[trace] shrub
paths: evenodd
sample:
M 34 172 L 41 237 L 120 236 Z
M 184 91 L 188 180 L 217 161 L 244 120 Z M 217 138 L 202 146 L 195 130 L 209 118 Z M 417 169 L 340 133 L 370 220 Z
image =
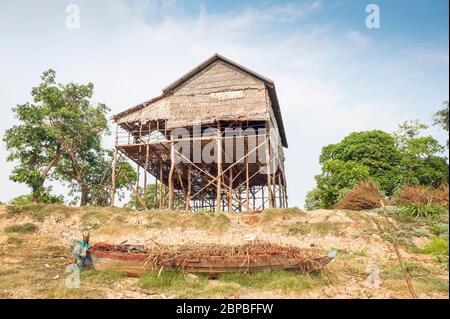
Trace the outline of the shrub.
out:
M 428 204 L 440 205 L 448 208 L 449 195 L 448 184 L 444 185 L 439 188 L 433 188 L 421 186 L 414 186 L 407 184 L 405 184 L 395 192 L 394 197 L 394 202 L 398 205 L 430 205 Z
M 448 184 L 444 184 L 439 188 L 434 190 L 432 194 L 432 202 L 441 204 L 442 205 L 448 209 L 449 207 L 449 186 Z
M 337 208 L 355 210 L 368 210 L 378 208 L 382 206 L 380 202 L 383 198 L 381 195 L 377 185 L 372 181 L 361 181 L 357 186 L 346 193 L 340 200 L 337 204 Z
M 430 216 L 435 216 L 442 215 L 446 214 L 446 210 L 440 206 L 434 205 L 430 203 L 429 203 L 425 205 L 419 204 L 413 204 L 401 206 L 402 213 L 415 217 L 420 218 L 420 217 L 424 218 Z
M 63 203 L 64 199 L 62 195 L 58 196 L 55 196 L 48 193 L 44 193 L 39 196 L 38 202 L 42 204 L 54 204 Z M 34 204 L 32 198 L 32 194 L 27 194 L 29 195 L 21 195 L 14 198 L 9 201 L 9 204 L 14 205 L 27 205 Z

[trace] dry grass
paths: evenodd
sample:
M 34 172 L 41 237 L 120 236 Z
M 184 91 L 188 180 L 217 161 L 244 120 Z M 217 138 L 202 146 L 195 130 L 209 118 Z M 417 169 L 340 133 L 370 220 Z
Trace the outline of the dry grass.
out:
M 449 187 L 447 183 L 439 188 L 432 188 L 420 186 L 413 186 L 408 184 L 404 184 L 401 188 L 398 189 L 394 196 L 394 200 L 395 204 L 400 205 L 410 205 L 417 204 L 422 205 L 435 204 L 443 206 L 447 208 L 449 207 Z
M 395 254 L 387 249 L 388 243 L 373 224 L 380 219 L 376 213 L 344 211 L 316 211 L 303 213 L 297 209 L 287 210 L 276 209 L 261 213 L 247 214 L 200 214 L 158 211 L 138 212 L 109 207 L 100 208 L 96 207 L 74 208 L 61 205 L 43 206 L 30 206 L 6 211 L 7 206 L 0 206 L 0 298 L 159 298 L 171 296 L 191 298 L 199 297 L 210 298 L 393 298 L 410 297 L 401 273 L 397 271 Z M 128 278 L 117 272 L 81 271 L 81 289 L 65 289 L 66 268 L 72 261 L 69 240 L 81 238 L 81 230 L 85 227 L 95 225 L 99 228 L 91 233 L 91 240 L 119 243 L 128 238 L 130 244 L 149 244 L 149 240 L 155 240 L 165 245 L 176 245 L 197 240 L 204 243 L 219 244 L 240 244 L 242 236 L 249 233 L 278 244 L 309 248 L 311 243 L 323 253 L 337 248 L 338 254 L 334 261 L 328 265 L 320 275 L 301 275 L 290 272 L 265 272 L 253 275 L 241 274 L 228 274 L 213 280 L 200 276 L 197 283 L 186 282 L 185 277 L 165 271 L 158 277 L 158 271 L 139 278 Z M 413 284 L 421 298 L 448 298 L 448 269 L 436 258 L 449 249 L 439 242 L 432 241 L 427 244 L 425 237 L 432 239 L 431 229 L 419 219 L 407 223 L 396 219 L 396 225 L 402 240 L 408 242 L 403 246 L 405 262 L 416 263 L 417 267 L 411 267 Z M 363 285 L 368 274 L 364 272 L 368 263 L 374 263 L 383 271 L 381 289 L 368 289 Z M 32 223 L 39 227 L 38 232 L 8 232 L 8 226 Z M 417 244 L 418 251 L 410 249 L 413 239 L 422 239 L 424 244 Z M 423 228 L 427 233 L 418 238 L 415 233 Z M 448 239 L 448 221 L 445 221 L 445 233 Z M 121 229 L 120 234 L 116 235 L 111 227 Z M 246 223 L 247 218 L 255 219 L 254 223 Z M 355 222 L 351 224 L 343 215 L 348 217 Z M 330 239 L 329 234 L 339 234 Z M 113 231 L 113 235 L 101 234 Z M 227 229 L 221 234 L 219 229 Z
M 364 181 L 359 183 L 356 187 L 346 193 L 343 197 L 337 204 L 337 208 L 344 209 L 354 210 L 358 211 L 363 210 L 369 210 L 381 207 L 380 202 L 383 198 L 381 195 L 377 185 L 372 181 Z

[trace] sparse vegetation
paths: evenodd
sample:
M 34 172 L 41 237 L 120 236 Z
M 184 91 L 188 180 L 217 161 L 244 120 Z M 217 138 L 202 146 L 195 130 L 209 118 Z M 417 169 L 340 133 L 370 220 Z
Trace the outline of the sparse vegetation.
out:
M 26 224 L 22 224 L 12 225 L 4 228 L 4 231 L 7 233 L 18 233 L 20 234 L 33 233 L 38 231 L 38 227 L 34 224 L 30 223 L 24 223 Z
M 221 233 L 227 230 L 230 224 L 230 221 L 226 214 L 220 213 L 210 213 L 204 212 L 188 213 L 172 211 L 164 211 L 161 210 L 157 211 L 151 211 L 146 214 L 148 221 L 145 225 L 149 228 L 177 227 L 186 228 L 193 227 L 194 228 L 208 230 L 208 231 Z
M 193 281 L 187 279 L 186 274 L 178 270 L 169 270 L 165 271 L 161 271 L 149 272 L 139 277 L 140 284 L 145 288 L 159 293 L 174 294 L 178 297 L 197 297 L 205 294 L 205 289 L 208 284 L 208 280 L 206 276 L 202 275 L 197 275 L 197 280 Z
M 286 291 L 305 290 L 329 284 L 330 282 L 329 278 L 323 274 L 314 274 L 302 275 L 295 272 L 281 271 L 264 271 L 253 274 L 237 273 L 226 273 L 219 276 L 219 280 L 228 283 L 236 283 L 245 288 L 260 290 L 279 290 Z
M 210 213 L 201 214 L 167 211 L 136 212 L 120 208 L 84 207 L 80 208 L 61 205 L 32 205 L 16 206 L 12 205 L 1 208 L 8 211 L 3 220 L 9 226 L 23 225 L 29 218 L 42 220 L 36 223 L 43 232 L 22 233 L 22 227 L 4 238 L 0 250 L 2 265 L 0 285 L 0 296 L 5 297 L 13 296 L 51 298 L 151 297 L 160 299 L 162 295 L 175 298 L 214 297 L 237 298 L 261 296 L 276 297 L 293 296 L 309 297 L 346 296 L 367 296 L 356 286 L 367 278 L 366 265 L 373 260 L 372 245 L 384 250 L 386 244 L 382 239 L 365 243 L 376 233 L 387 241 L 389 236 L 374 224 L 381 217 L 374 213 L 343 211 L 336 212 L 331 211 L 303 212 L 297 209 L 286 210 L 276 209 L 261 213 L 233 215 Z M 81 289 L 71 289 L 64 288 L 65 269 L 72 259 L 68 243 L 56 242 L 55 237 L 62 236 L 56 228 L 51 238 L 47 236 L 58 224 L 47 230 L 49 218 L 63 222 L 70 220 L 69 224 L 80 231 L 86 227 L 96 225 L 91 234 L 91 241 L 100 238 L 119 242 L 126 239 L 131 243 L 142 243 L 142 238 L 163 238 L 167 232 L 171 240 L 183 242 L 193 238 L 206 230 L 212 237 L 222 240 L 236 239 L 255 230 L 264 230 L 286 242 L 301 243 L 307 246 L 313 243 L 320 249 L 333 244 L 322 240 L 327 235 L 332 235 L 346 248 L 338 249 L 338 256 L 322 273 L 306 275 L 290 272 L 278 271 L 249 274 L 237 273 L 225 274 L 213 279 L 201 274 L 196 281 L 188 280 L 184 272 L 163 270 L 158 278 L 158 270 L 136 278 L 125 277 L 123 273 L 112 271 L 83 270 L 81 274 Z M 449 283 L 445 281 L 446 269 L 444 263 L 448 255 L 443 254 L 442 241 L 435 242 L 434 238 L 439 237 L 445 240 L 448 235 L 448 221 L 442 219 L 445 215 L 430 215 L 405 220 L 401 219 L 401 208 L 389 207 L 389 216 L 396 218 L 397 234 L 400 244 L 415 256 L 411 259 L 406 258 L 410 270 L 413 274 L 413 284 L 423 296 L 446 296 Z M 381 258 L 382 263 L 382 290 L 377 290 L 373 296 L 385 296 L 386 291 L 393 297 L 408 297 L 403 278 L 397 272 L 395 259 Z M 421 246 L 415 246 L 411 241 L 418 236 L 430 242 Z M 22 268 L 18 271 L 15 266 L 19 263 Z M 2 232 L 7 233 L 8 227 L 3 227 Z M 359 234 L 354 238 L 356 226 Z M 330 248 L 325 248 L 323 253 L 327 253 Z M 433 257 L 431 262 L 426 253 Z
M 291 218 L 300 216 L 300 214 L 304 213 L 298 208 L 296 207 L 292 207 L 294 208 L 276 209 L 268 209 L 264 210 L 261 214 L 261 223 L 264 224 L 269 224 L 276 220 L 286 220 L 291 219 Z
M 17 247 L 21 245 L 23 243 L 23 239 L 13 236 L 9 237 L 6 241 L 6 244 L 13 245 Z
M 400 214 L 407 218 L 422 218 L 440 216 L 447 214 L 447 210 L 440 206 L 434 205 L 430 203 L 425 205 L 421 204 L 414 204 L 404 205 L 399 207 Z

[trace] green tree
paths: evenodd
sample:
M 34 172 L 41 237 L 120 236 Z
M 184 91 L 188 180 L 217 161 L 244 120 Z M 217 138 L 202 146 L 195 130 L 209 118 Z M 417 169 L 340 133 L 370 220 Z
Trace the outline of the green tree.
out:
M 439 155 L 444 151 L 444 147 L 435 139 L 431 136 L 420 136 L 422 130 L 427 129 L 427 125 L 421 123 L 416 119 L 415 121 L 407 121 L 399 125 L 399 129 L 393 134 L 398 149 L 401 156 L 401 162 L 405 181 L 412 184 L 431 185 L 436 186 L 440 185 L 448 180 L 448 165 L 445 158 Z
M 365 167 L 369 170 L 369 175 L 376 181 L 379 186 L 381 191 L 390 196 L 396 188 L 403 182 L 403 177 L 401 169 L 401 155 L 397 149 L 395 139 L 391 134 L 378 130 L 371 131 L 355 132 L 345 137 L 342 141 L 336 144 L 331 144 L 323 148 L 320 158 L 320 163 L 323 165 L 326 161 L 333 160 L 339 160 L 344 162 L 353 161 Z
M 54 93 L 50 95 L 43 89 L 42 95 L 43 101 L 50 106 L 48 114 L 51 120 L 51 129 L 52 133 L 56 138 L 58 144 L 62 150 L 62 155 L 58 163 L 56 171 L 60 179 L 70 182 L 75 181 L 78 185 L 80 192 L 80 205 L 85 205 L 89 203 L 89 185 L 92 173 L 104 156 L 104 151 L 101 146 L 102 135 L 109 134 L 108 123 L 105 113 L 109 110 L 104 104 L 100 103 L 95 106 L 90 103 L 93 92 L 93 83 L 88 83 L 87 85 L 71 83 L 65 85 L 61 83 L 57 84 L 54 77 L 54 71 L 51 71 L 53 75 L 47 86 L 51 87 Z
M 79 192 L 80 205 L 84 205 L 95 202 L 94 197 L 90 194 L 100 181 L 100 177 L 107 169 L 108 163 L 106 159 L 109 151 L 104 150 L 101 145 L 102 137 L 109 133 L 108 122 L 106 115 L 109 109 L 103 104 L 92 105 L 91 101 L 94 87 L 91 82 L 85 85 L 73 83 L 65 84 L 57 83 L 55 79 L 55 71 L 50 70 L 43 72 L 41 84 L 33 88 L 31 93 L 35 102 L 19 105 L 13 110 L 20 123 L 7 131 L 4 139 L 10 154 L 7 160 L 19 162 L 11 176 L 12 180 L 25 183 L 32 189 L 32 198 L 35 203 L 45 196 L 48 192 L 44 185 L 45 180 L 49 177 L 69 183 L 72 193 Z M 124 183 L 119 183 L 118 188 L 124 187 Z M 102 200 L 96 202 L 106 202 Z
M 445 101 L 443 104 L 444 108 L 435 113 L 434 117 L 434 121 L 433 124 L 441 126 L 448 134 L 449 130 L 449 101 Z M 449 147 L 449 141 L 447 138 L 447 147 Z
M 51 109 L 53 105 L 48 103 L 43 99 L 43 95 L 54 97 L 59 93 L 50 85 L 54 79 L 54 72 L 48 71 L 43 73 L 41 78 L 42 82 L 39 87 L 33 88 L 31 93 L 34 103 L 27 103 L 19 105 L 13 108 L 13 112 L 19 123 L 6 131 L 4 138 L 7 150 L 11 151 L 6 160 L 18 162 L 11 174 L 10 179 L 16 182 L 24 183 L 31 188 L 32 201 L 36 202 L 47 193 L 44 183 L 49 176 L 62 155 L 62 149 L 51 129 L 52 121 L 49 115 Z
M 351 160 L 349 161 L 345 161 L 334 159 L 324 161 L 321 174 L 320 174 L 315 177 L 317 183 L 316 188 L 309 192 L 306 199 L 306 209 L 323 208 L 330 208 L 349 190 L 356 186 L 360 181 L 369 179 L 370 173 L 369 169 L 365 166 Z

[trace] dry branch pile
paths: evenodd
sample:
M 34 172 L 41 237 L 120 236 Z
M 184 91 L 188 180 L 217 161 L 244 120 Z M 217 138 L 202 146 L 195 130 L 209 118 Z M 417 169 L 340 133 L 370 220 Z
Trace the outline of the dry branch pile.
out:
M 404 184 L 395 194 L 395 203 L 401 205 L 407 205 L 416 204 L 423 205 L 434 204 L 438 204 L 448 208 L 449 206 L 449 186 L 447 183 L 439 188 L 429 188 L 421 186 L 413 186 L 408 184 Z
M 244 271 L 262 267 L 269 269 L 273 266 L 277 266 L 283 269 L 295 269 L 302 272 L 320 270 L 322 266 L 329 262 L 333 257 L 325 257 L 321 255 L 319 250 L 310 248 L 304 249 L 288 246 L 282 246 L 266 242 L 257 241 L 241 245 L 230 245 L 208 244 L 193 243 L 173 246 L 156 244 L 148 247 L 129 245 L 115 245 L 100 243 L 94 245 L 96 251 L 119 252 L 129 256 L 124 258 L 135 258 L 133 253 L 138 253 L 142 256 L 145 255 L 145 260 L 143 267 L 150 269 L 157 270 L 163 267 L 186 269 L 193 266 L 199 268 L 218 267 L 224 267 L 238 271 L 242 268 Z
M 381 207 L 379 201 L 383 199 L 377 186 L 373 181 L 364 181 L 359 183 L 356 187 L 346 193 L 337 204 L 337 208 L 343 209 L 356 210 L 368 210 Z

